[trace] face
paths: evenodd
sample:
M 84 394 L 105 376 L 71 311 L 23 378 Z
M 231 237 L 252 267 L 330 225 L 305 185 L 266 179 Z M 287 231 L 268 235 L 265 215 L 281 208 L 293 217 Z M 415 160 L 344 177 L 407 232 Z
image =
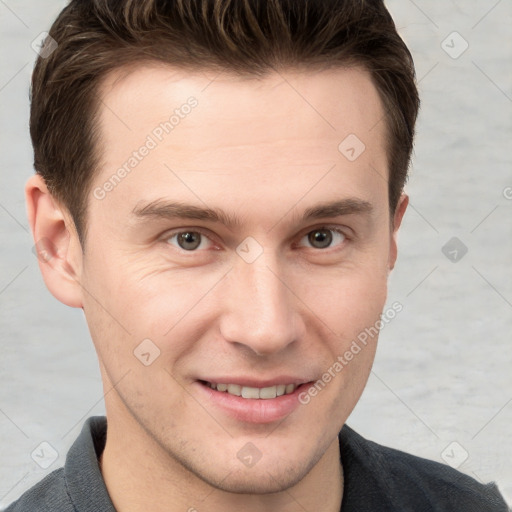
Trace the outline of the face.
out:
M 362 331 L 377 324 L 386 300 L 387 278 L 395 257 L 394 233 L 389 216 L 384 114 L 378 95 L 366 71 L 343 69 L 314 73 L 288 72 L 254 80 L 149 65 L 109 76 L 100 89 L 103 103 L 100 118 L 102 160 L 89 197 L 87 243 L 77 272 L 82 286 L 82 303 L 101 366 L 109 424 L 131 436 L 165 466 L 181 465 L 209 484 L 233 492 L 276 492 L 297 483 L 323 458 L 363 391 L 375 355 L 376 337 L 369 339 L 349 361 L 345 355 Z

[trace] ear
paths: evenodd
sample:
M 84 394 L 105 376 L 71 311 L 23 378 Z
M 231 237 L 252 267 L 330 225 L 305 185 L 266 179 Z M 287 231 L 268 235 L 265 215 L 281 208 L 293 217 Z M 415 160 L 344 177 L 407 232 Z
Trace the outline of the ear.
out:
M 82 307 L 82 289 L 80 283 L 80 279 L 82 260 L 82 251 L 73 221 L 67 209 L 61 206 L 50 193 L 43 178 L 37 173 L 27 181 L 25 188 L 25 196 L 29 223 L 35 243 L 33 250 L 37 257 L 42 275 L 48 290 L 61 302 L 72 307 Z
M 400 227 L 404 214 L 409 203 L 409 199 L 408 194 L 402 193 L 399 200 L 394 214 L 391 235 L 390 247 L 388 264 L 389 272 L 394 268 L 397 257 L 397 251 L 398 253 L 397 245 L 398 231 Z

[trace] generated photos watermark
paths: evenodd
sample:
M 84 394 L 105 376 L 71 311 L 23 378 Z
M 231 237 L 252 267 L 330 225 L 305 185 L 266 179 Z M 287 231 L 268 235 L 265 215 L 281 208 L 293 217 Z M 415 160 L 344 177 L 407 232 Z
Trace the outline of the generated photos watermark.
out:
M 357 339 L 353 340 L 350 346 L 343 354 L 338 356 L 336 360 L 318 380 L 305 391 L 301 392 L 298 397 L 300 403 L 306 405 L 336 377 L 367 345 L 369 341 L 376 337 L 382 328 L 393 320 L 403 309 L 403 305 L 400 302 L 396 301 L 381 315 L 380 319 L 375 322 L 373 326 L 366 328 L 357 335 Z
M 197 107 L 199 101 L 194 97 L 189 97 L 186 102 L 174 110 L 172 115 L 167 120 L 160 123 L 147 135 L 144 143 L 129 156 L 126 160 L 102 185 L 95 188 L 92 195 L 98 200 L 102 200 L 106 197 L 108 193 L 115 189 L 124 178 L 134 169 L 138 166 L 141 161 L 165 139 L 181 122 L 185 118 L 191 113 L 193 108 Z

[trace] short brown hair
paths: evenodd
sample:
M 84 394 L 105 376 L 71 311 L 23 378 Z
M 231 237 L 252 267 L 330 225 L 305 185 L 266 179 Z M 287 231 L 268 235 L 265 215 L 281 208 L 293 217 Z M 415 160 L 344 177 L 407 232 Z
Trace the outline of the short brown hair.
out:
M 43 50 L 36 63 L 32 79 L 30 129 L 34 151 L 34 168 L 44 179 L 52 195 L 70 211 L 83 246 L 86 236 L 86 206 L 94 173 L 98 166 L 100 136 L 96 121 L 99 108 L 98 90 L 100 82 L 110 72 L 124 65 L 150 60 L 168 63 L 186 70 L 207 69 L 228 71 L 243 75 L 262 77 L 274 70 L 298 67 L 314 70 L 355 65 L 362 66 L 369 71 L 385 108 L 388 148 L 390 212 L 394 212 L 407 177 L 419 104 L 413 60 L 409 51 L 397 32 L 393 21 L 382 0 L 72 0 L 58 16 L 48 34 L 59 44 L 46 59 Z

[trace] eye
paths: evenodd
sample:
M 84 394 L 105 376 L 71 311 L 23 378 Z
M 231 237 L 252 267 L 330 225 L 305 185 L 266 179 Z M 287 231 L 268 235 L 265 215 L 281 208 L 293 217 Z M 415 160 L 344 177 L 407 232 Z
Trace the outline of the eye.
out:
M 167 242 L 177 246 L 181 249 L 189 252 L 194 251 L 197 249 L 206 249 L 205 245 L 212 242 L 204 234 L 198 231 L 187 230 L 174 233 L 165 239 Z M 175 240 L 176 244 L 171 241 Z
M 322 227 L 322 228 L 315 229 L 306 234 L 301 240 L 307 239 L 307 242 L 313 247 L 317 249 L 324 249 L 329 247 L 333 245 L 333 242 L 339 242 L 335 245 L 341 245 L 346 239 L 345 234 L 339 230 L 331 228 L 326 228 Z

